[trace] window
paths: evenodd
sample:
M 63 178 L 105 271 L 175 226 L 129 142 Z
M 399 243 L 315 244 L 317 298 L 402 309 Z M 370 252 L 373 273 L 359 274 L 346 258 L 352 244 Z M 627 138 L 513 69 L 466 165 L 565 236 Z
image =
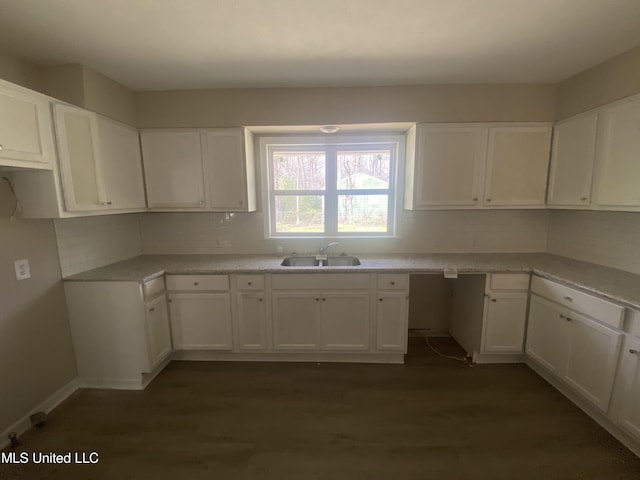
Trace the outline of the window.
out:
M 268 216 L 268 236 L 392 236 L 394 231 L 396 160 L 399 143 L 379 140 L 340 143 L 339 139 L 334 143 L 320 145 L 293 138 L 285 139 L 262 139 L 268 174 L 267 199 L 269 207 Z

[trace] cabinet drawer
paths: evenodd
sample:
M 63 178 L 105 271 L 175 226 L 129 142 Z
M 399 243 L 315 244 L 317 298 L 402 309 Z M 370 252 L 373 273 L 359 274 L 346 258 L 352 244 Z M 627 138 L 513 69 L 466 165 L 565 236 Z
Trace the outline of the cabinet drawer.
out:
M 596 319 L 604 323 L 617 329 L 621 328 L 624 315 L 624 307 L 615 304 L 608 301 L 540 277 L 534 276 L 532 280 L 531 291 L 541 296 Z
M 378 290 L 405 290 L 409 288 L 409 279 L 408 275 L 404 274 L 379 274 L 377 280 L 377 286 Z
M 272 276 L 272 289 L 285 289 L 289 290 L 302 289 L 326 290 L 345 289 L 353 290 L 356 289 L 368 289 L 370 285 L 370 278 L 369 274 L 328 274 L 320 272 L 316 274 L 284 274 Z
M 238 290 L 264 290 L 264 275 L 236 275 L 236 285 Z
M 489 286 L 491 290 L 528 290 L 529 286 L 529 273 L 502 273 L 500 274 L 490 274 Z
M 160 294 L 165 291 L 165 286 L 164 277 L 162 276 L 148 281 L 143 284 L 143 293 L 145 301 L 152 299 Z
M 229 279 L 227 275 L 167 275 L 167 289 L 174 291 L 229 291 Z

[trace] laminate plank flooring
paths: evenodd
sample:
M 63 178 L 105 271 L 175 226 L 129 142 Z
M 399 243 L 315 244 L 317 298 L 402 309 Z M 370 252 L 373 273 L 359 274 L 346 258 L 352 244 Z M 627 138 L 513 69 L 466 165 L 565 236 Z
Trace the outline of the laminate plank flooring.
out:
M 0 479 L 100 479 L 218 479 L 339 480 L 343 479 L 454 480 L 492 479 L 579 480 L 601 479 L 639 480 L 640 460 L 525 365 L 477 365 L 472 368 L 434 355 L 420 339 L 412 339 L 405 365 L 282 363 L 172 362 L 144 392 L 80 390 L 50 414 L 46 428 L 23 435 L 20 452 L 99 452 L 100 462 L 96 465 L 0 465 Z M 462 353 L 451 339 L 432 339 L 446 353 Z

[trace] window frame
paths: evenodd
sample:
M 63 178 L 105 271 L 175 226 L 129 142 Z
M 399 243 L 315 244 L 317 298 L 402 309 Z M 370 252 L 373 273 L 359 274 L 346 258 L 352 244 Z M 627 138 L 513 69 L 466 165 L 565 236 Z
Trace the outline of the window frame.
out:
M 264 230 L 265 238 L 392 238 L 397 236 L 397 221 L 401 204 L 401 184 L 406 136 L 401 134 L 363 134 L 361 135 L 303 136 L 288 135 L 259 137 L 259 148 L 261 161 L 262 195 L 264 211 Z M 342 151 L 373 150 L 382 148 L 391 150 L 389 189 L 337 189 L 337 177 L 338 173 L 337 154 Z M 325 151 L 325 188 L 321 190 L 274 190 L 273 166 L 271 161 L 272 151 Z M 387 224 L 387 232 L 338 232 L 339 195 L 388 195 Z M 324 232 L 276 232 L 275 199 L 279 195 L 299 195 L 320 196 L 324 198 Z

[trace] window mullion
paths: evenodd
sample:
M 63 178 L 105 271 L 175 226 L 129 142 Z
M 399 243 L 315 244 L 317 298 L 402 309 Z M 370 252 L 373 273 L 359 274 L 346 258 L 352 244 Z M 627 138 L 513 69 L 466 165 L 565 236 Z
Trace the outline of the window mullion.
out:
M 338 208 L 337 185 L 337 147 L 333 146 L 326 146 L 326 185 L 325 208 L 325 233 L 328 235 L 336 235 L 338 228 Z

